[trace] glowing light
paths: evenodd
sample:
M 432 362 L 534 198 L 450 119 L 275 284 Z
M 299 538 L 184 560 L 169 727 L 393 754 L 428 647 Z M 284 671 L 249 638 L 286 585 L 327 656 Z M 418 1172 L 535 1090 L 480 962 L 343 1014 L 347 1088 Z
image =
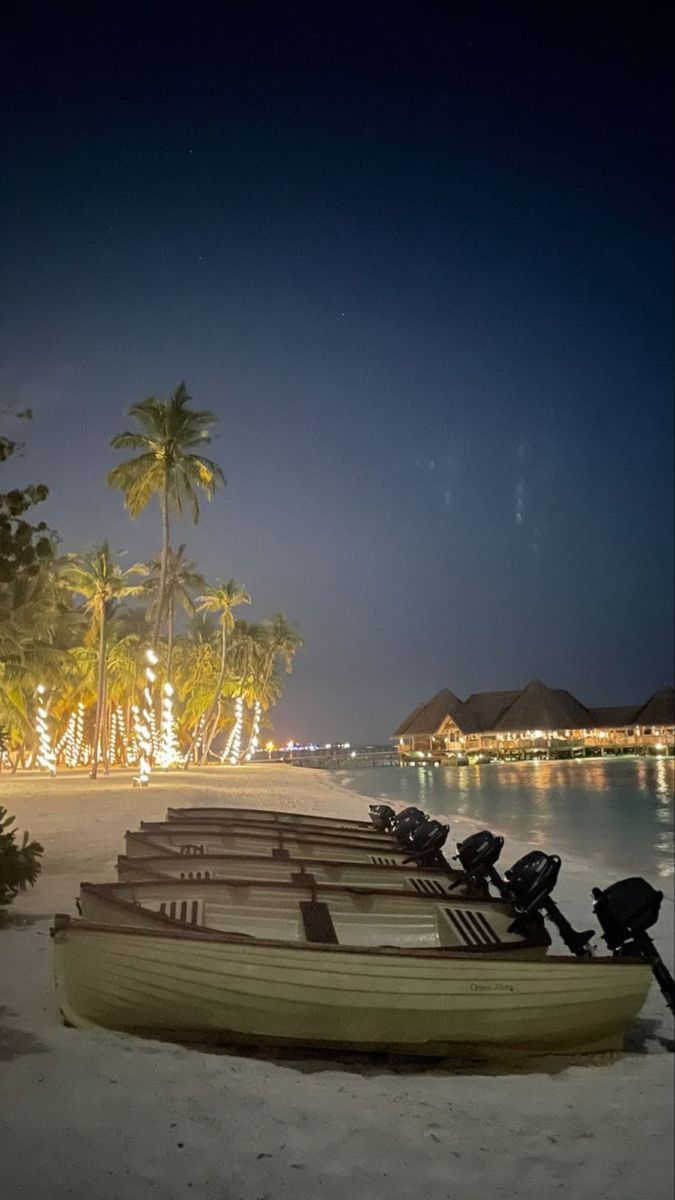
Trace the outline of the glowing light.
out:
M 254 703 L 254 710 L 251 730 L 251 734 L 247 750 L 245 756 L 245 761 L 250 761 L 258 748 L 261 713 L 261 704 L 257 699 Z
M 56 773 L 56 756 L 52 744 L 48 720 L 48 710 L 44 700 L 45 690 L 45 685 L 38 685 L 36 690 L 38 696 L 37 711 L 35 725 L 38 738 L 38 751 L 36 760 L 39 766 L 53 775 Z
M 232 735 L 229 760 L 232 765 L 235 765 L 239 762 L 241 753 L 241 735 L 243 724 L 243 717 L 244 705 L 243 698 L 240 696 L 235 699 L 235 722 Z
M 109 762 L 111 765 L 115 762 L 117 739 L 117 727 L 118 723 L 117 712 L 115 708 L 111 715 L 110 734 L 109 738 L 108 755 Z
M 203 743 L 203 737 L 205 722 L 205 714 L 202 713 L 193 732 L 194 743 L 193 756 L 193 760 L 197 763 Z M 221 761 L 225 761 L 225 756 L 223 756 Z
M 158 766 L 164 769 L 168 769 L 173 765 L 181 760 L 180 751 L 177 738 L 173 702 L 174 689 L 170 683 L 166 682 L 163 688 L 160 746 L 157 760 Z
M 139 775 L 132 780 L 135 786 L 147 786 L 150 778 L 152 755 L 156 748 L 157 736 L 156 722 L 152 698 L 152 684 L 156 677 L 152 667 L 158 660 L 156 655 L 152 649 L 147 649 L 146 654 L 146 661 L 149 665 L 145 668 L 145 686 L 143 692 L 143 710 L 134 705 L 134 712 L 136 728 L 136 738 L 139 748 Z

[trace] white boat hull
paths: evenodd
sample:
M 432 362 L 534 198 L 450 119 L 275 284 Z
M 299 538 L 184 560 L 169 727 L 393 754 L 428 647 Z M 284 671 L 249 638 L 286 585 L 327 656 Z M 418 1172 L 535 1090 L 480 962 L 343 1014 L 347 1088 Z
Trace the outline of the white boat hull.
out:
M 631 961 L 556 959 L 528 962 L 510 956 L 462 955 L 448 951 L 364 950 L 336 947 L 248 942 L 226 935 L 100 926 L 57 916 L 54 934 L 56 983 L 59 1004 L 65 1020 L 76 1026 L 98 1026 L 179 1040 L 282 1044 L 440 1056 L 468 1053 L 491 1057 L 501 1053 L 576 1053 L 620 1048 L 626 1025 L 636 1016 L 646 998 L 651 976 L 648 965 Z

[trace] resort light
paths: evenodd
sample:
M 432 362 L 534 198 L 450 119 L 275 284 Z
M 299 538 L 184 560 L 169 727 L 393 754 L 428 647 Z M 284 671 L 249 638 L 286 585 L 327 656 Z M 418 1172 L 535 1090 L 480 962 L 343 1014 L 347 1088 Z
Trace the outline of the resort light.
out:
M 163 687 L 162 712 L 159 751 L 156 763 L 163 769 L 168 769 L 180 759 L 180 751 L 176 734 L 175 719 L 173 708 L 173 700 L 174 690 L 172 685 L 167 680 Z
M 38 765 L 53 775 L 56 773 L 56 757 L 52 745 L 51 736 L 48 723 L 48 711 L 44 701 L 45 685 L 39 684 L 36 689 L 38 697 L 37 710 L 35 725 L 38 738 L 38 748 L 37 761 Z
M 245 755 L 245 760 L 249 762 L 258 747 L 261 712 L 261 704 L 257 699 L 254 703 L 254 711 L 250 738 L 248 748 Z
M 238 696 L 235 701 L 235 722 L 233 731 L 231 749 L 229 761 L 233 765 L 238 764 L 241 754 L 241 734 L 243 723 L 243 708 L 244 706 L 243 697 Z
M 138 786 L 147 786 L 150 778 L 152 753 L 157 749 L 157 737 L 156 724 L 152 696 L 152 684 L 156 678 L 155 672 L 151 668 L 158 663 L 157 655 L 151 647 L 146 650 L 145 686 L 143 692 L 143 710 L 133 705 L 136 727 L 136 738 L 139 748 L 139 775 L 133 779 L 133 783 Z

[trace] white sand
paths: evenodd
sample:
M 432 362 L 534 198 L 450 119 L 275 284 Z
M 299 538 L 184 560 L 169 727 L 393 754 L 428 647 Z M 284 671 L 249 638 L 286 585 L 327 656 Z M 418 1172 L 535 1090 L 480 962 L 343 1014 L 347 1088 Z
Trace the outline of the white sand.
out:
M 150 1196 L 212 1200 L 336 1200 L 346 1196 L 374 1200 L 476 1200 L 480 1197 L 536 1198 L 559 1193 L 584 1200 L 671 1200 L 673 1189 L 673 1087 L 672 1020 L 655 985 L 631 1037 L 632 1049 L 613 1060 L 510 1074 L 469 1073 L 439 1065 L 393 1069 L 369 1060 L 347 1065 L 319 1059 L 272 1062 L 235 1053 L 213 1054 L 106 1032 L 81 1032 L 61 1026 L 52 989 L 49 926 L 53 911 L 73 912 L 79 881 L 114 879 L 113 864 L 126 828 L 162 816 L 168 804 L 223 803 L 363 816 L 367 802 L 318 771 L 265 765 L 155 777 L 149 790 L 132 790 L 127 774 L 92 783 L 85 777 L 0 776 L 0 800 L 46 847 L 44 871 L 37 887 L 12 906 L 12 924 L 0 930 L 0 1196 L 5 1200 L 130 1200 Z M 566 864 L 557 897 L 576 925 L 590 925 L 590 886 L 607 882 L 582 863 Z M 673 895 L 665 903 L 658 938 L 662 951 L 672 943 Z M 506 858 L 511 861 L 525 849 L 511 841 Z M 468 831 L 458 824 L 455 840 Z

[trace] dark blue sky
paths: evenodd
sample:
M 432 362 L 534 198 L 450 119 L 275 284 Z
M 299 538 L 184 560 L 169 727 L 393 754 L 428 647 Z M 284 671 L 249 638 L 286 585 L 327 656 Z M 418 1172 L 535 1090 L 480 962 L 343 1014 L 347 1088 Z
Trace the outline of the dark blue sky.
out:
M 12 479 L 45 481 L 52 491 L 44 512 L 70 550 L 107 536 L 134 559 L 157 552 L 160 534 L 156 508 L 131 523 L 104 478 L 118 457 L 106 448 L 131 402 L 186 381 L 197 403 L 221 417 L 215 452 L 230 483 L 199 524 L 175 529 L 209 577 L 237 577 L 252 591 L 254 619 L 280 608 L 299 623 L 306 642 L 275 718 L 280 737 L 382 740 L 413 705 L 446 685 L 463 697 L 472 690 L 518 687 L 535 675 L 591 704 L 639 702 L 672 676 L 672 266 L 668 40 L 657 6 L 499 4 L 133 6 L 12 4 L 2 68 L 3 397 L 36 410 L 23 461 L 12 465 Z

